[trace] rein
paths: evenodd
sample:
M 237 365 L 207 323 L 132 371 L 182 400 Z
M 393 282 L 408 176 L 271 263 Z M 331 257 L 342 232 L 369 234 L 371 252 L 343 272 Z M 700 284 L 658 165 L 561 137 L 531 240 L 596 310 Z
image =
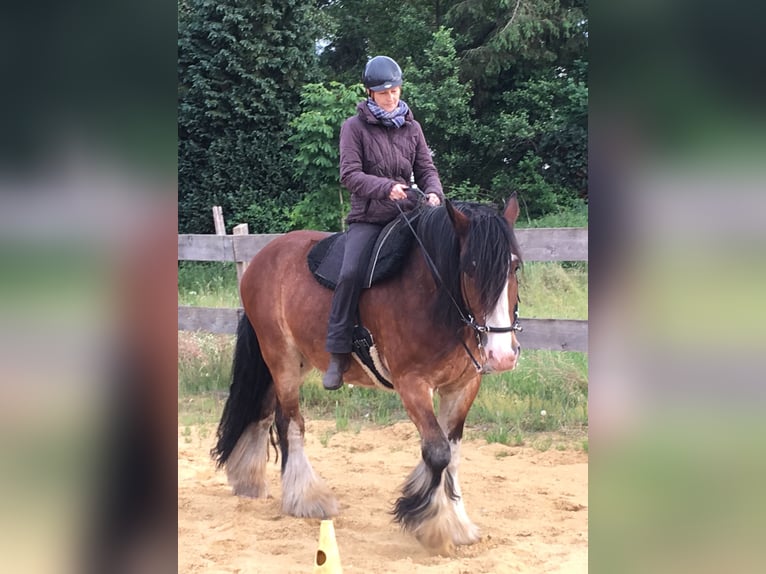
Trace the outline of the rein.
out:
M 394 202 L 396 206 L 419 245 L 423 253 L 428 267 L 434 279 L 438 286 L 444 287 L 452 303 L 455 307 L 463 323 L 474 331 L 479 351 L 483 352 L 484 344 L 488 333 L 496 333 L 519 332 L 523 331 L 518 314 L 518 297 L 514 309 L 514 318 L 512 324 L 506 327 L 499 327 L 478 323 L 468 309 L 465 314 L 462 308 L 468 308 L 467 304 L 462 306 L 458 303 L 447 288 L 436 266 L 417 233 L 397 202 Z M 482 366 L 476 359 L 463 339 L 459 338 L 460 342 L 471 360 L 477 372 L 482 372 Z M 419 193 L 422 199 L 426 199 L 426 194 L 415 185 L 411 185 L 410 189 Z

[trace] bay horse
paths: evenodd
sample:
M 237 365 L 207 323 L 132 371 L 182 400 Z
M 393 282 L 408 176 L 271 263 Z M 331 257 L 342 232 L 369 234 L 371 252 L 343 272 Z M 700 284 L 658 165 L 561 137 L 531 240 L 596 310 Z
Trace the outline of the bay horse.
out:
M 393 518 L 432 552 L 450 554 L 456 546 L 478 542 L 480 532 L 465 512 L 458 476 L 461 440 L 466 416 L 478 392 L 483 373 L 513 370 L 521 349 L 516 338 L 518 298 L 517 271 L 522 261 L 513 229 L 520 209 L 514 193 L 502 212 L 481 204 L 447 201 L 440 207 L 425 207 L 414 228 L 418 242 L 411 250 L 399 274 L 362 291 L 359 304 L 359 318 L 373 335 L 380 358 L 407 413 L 420 434 L 422 458 L 406 480 L 392 510 Z M 330 356 L 324 349 L 332 292 L 318 283 L 307 267 L 307 253 L 329 233 L 304 230 L 287 233 L 272 241 L 254 256 L 241 280 L 240 291 L 245 312 L 238 325 L 230 390 L 217 432 L 217 445 L 210 451 L 219 468 L 224 466 L 235 495 L 259 498 L 267 497 L 266 466 L 270 440 L 281 453 L 282 513 L 298 517 L 327 518 L 338 514 L 338 503 L 332 491 L 314 471 L 304 450 L 304 420 L 299 407 L 299 390 L 307 374 L 314 368 L 326 371 Z M 352 361 L 343 382 L 361 386 L 380 386 L 357 361 Z M 440 396 L 438 414 L 434 408 L 434 391 Z

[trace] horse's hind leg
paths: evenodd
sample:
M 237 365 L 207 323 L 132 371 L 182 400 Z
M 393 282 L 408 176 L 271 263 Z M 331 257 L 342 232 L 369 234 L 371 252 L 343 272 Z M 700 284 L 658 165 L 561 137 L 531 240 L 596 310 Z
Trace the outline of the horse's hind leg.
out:
M 282 458 L 282 511 L 286 514 L 298 517 L 320 518 L 325 519 L 338 514 L 338 505 L 335 496 L 320 477 L 316 475 L 305 453 L 304 446 L 305 423 L 299 408 L 299 391 L 303 373 L 293 372 L 282 372 L 275 378 L 278 402 L 275 421 Z
M 270 429 L 274 419 L 273 406 L 270 415 L 260 421 L 249 424 L 240 437 L 226 465 L 227 477 L 235 495 L 256 498 L 265 498 L 269 496 L 266 478 L 266 466 L 268 459 L 268 453 Z
M 275 396 L 271 374 L 264 360 L 258 338 L 247 317 L 243 316 L 239 322 L 232 369 L 232 383 L 217 432 L 217 442 L 211 453 L 219 467 L 225 467 L 228 480 L 236 495 L 258 498 L 267 497 L 266 466 L 268 456 L 269 430 L 274 418 Z

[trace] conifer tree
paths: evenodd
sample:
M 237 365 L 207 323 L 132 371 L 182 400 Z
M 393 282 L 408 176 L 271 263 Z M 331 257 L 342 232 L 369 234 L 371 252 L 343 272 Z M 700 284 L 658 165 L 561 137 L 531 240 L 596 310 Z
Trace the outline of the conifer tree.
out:
M 285 209 L 296 192 L 291 176 L 290 155 L 286 147 L 290 121 L 297 115 L 301 87 L 316 76 L 316 29 L 313 4 L 297 0 L 185 0 L 179 6 L 178 67 L 178 119 L 179 227 L 182 232 L 210 233 L 213 229 L 211 206 L 222 205 L 228 223 L 233 224 L 247 221 L 256 233 L 262 221 L 271 224 L 280 219 L 286 220 Z

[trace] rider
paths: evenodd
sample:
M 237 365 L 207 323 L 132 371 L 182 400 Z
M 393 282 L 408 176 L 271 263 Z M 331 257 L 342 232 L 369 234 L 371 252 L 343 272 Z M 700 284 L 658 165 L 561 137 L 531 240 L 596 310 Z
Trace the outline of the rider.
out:
M 352 346 L 352 335 L 363 276 L 374 240 L 384 225 L 391 221 L 402 211 L 412 210 L 419 200 L 407 185 L 413 177 L 423 191 L 428 204 L 436 207 L 444 201 L 444 192 L 421 127 L 405 102 L 401 100 L 402 70 L 394 60 L 386 56 L 376 56 L 369 61 L 364 69 L 363 82 L 368 98 L 357 105 L 356 114 L 343 123 L 340 134 L 340 181 L 350 191 L 351 207 L 347 220 L 348 226 L 343 262 L 333 297 L 325 349 L 331 354 L 330 364 L 323 378 L 323 386 L 329 390 L 339 389 L 343 383 L 342 377 L 349 365 Z

